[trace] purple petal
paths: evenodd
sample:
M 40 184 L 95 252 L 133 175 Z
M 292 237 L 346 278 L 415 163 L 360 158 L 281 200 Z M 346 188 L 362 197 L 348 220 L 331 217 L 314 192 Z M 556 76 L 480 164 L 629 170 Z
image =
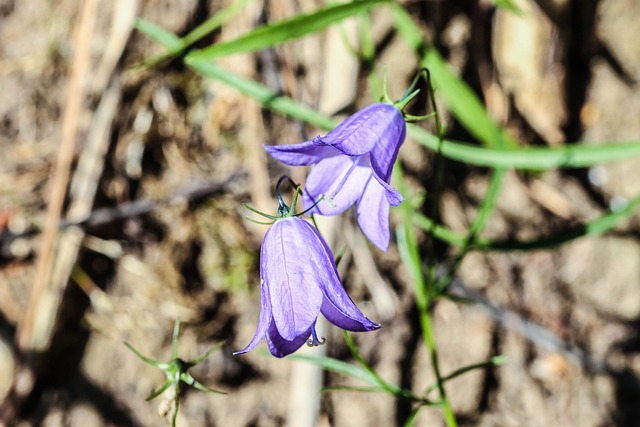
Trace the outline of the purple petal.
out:
M 382 187 L 376 179 L 371 178 L 367 184 L 361 198 L 358 202 L 357 211 L 358 222 L 362 231 L 369 240 L 381 250 L 387 251 L 390 239 L 389 220 L 389 202 L 387 201 L 385 188 Z
M 318 142 L 334 147 L 343 153 L 348 155 L 357 156 L 369 153 L 379 141 L 382 137 L 383 139 L 388 132 L 397 133 L 398 119 L 404 124 L 402 114 L 398 109 L 391 105 L 382 103 L 376 103 L 368 106 L 350 116 L 333 130 L 323 137 L 318 138 Z
M 340 214 L 354 204 L 360 197 L 364 188 L 364 184 L 372 174 L 368 164 L 364 158 L 345 156 L 336 156 L 323 160 L 313 167 L 307 178 L 303 195 L 303 203 L 305 207 L 311 207 L 323 194 L 326 198 L 308 212 L 313 213 L 319 213 L 323 215 L 333 215 Z
M 389 184 L 377 175 L 374 170 L 373 175 L 377 182 L 385 189 L 385 193 L 387 200 L 390 205 L 395 206 L 399 205 L 404 199 L 402 195 Z
M 292 340 L 287 340 L 282 337 L 273 323 L 272 323 L 269 328 L 266 340 L 270 351 L 272 355 L 281 358 L 296 351 L 304 344 L 311 333 L 311 328 L 304 333 Z
M 393 120 L 389 125 L 385 132 L 380 138 L 377 144 L 374 145 L 370 153 L 370 159 L 372 168 L 376 174 L 386 182 L 389 183 L 393 166 L 396 161 L 400 147 L 404 141 L 406 136 L 406 125 L 401 112 L 395 108 L 397 114 L 393 115 Z
M 331 323 L 343 329 L 356 332 L 361 332 L 370 331 L 380 328 L 379 324 L 371 321 L 360 312 L 347 294 L 343 291 L 347 298 L 342 297 L 342 301 L 349 301 L 338 308 L 327 296 L 323 301 L 321 312 Z
M 327 254 L 323 253 L 323 247 L 318 244 L 315 229 L 301 218 L 290 217 L 277 220 L 267 232 L 264 238 L 261 251 L 261 273 L 268 285 L 274 322 L 281 336 L 286 340 L 291 341 L 307 331 L 318 317 L 322 300 L 322 295 L 317 282 L 328 274 L 324 273 Z
M 342 328 L 353 331 L 369 331 L 379 328 L 380 325 L 366 318 L 355 305 L 345 290 L 342 284 L 338 274 L 336 265 L 330 250 L 326 243 L 317 230 L 309 224 L 305 222 L 317 239 L 315 244 L 322 247 L 318 252 L 316 260 L 321 266 L 322 275 L 317 277 L 317 283 L 323 295 L 321 312 L 329 321 Z
M 337 150 L 331 147 L 317 143 L 315 140 L 313 140 L 291 145 L 263 146 L 268 153 L 277 160 L 285 164 L 297 166 L 306 165 L 310 165 L 318 162 L 324 158 L 339 154 Z
M 261 342 L 267 331 L 272 320 L 272 315 L 271 304 L 268 285 L 265 280 L 261 276 L 261 304 L 259 321 L 257 329 L 251 341 L 243 350 L 233 353 L 234 355 L 247 353 L 252 350 Z

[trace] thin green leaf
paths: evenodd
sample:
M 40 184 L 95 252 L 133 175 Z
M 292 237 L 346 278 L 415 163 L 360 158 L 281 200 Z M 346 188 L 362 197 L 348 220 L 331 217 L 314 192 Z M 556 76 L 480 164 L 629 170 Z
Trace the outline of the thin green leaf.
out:
M 193 44 L 222 26 L 245 9 L 245 7 L 254 0 L 236 0 L 226 7 L 222 9 L 186 35 L 183 40 L 183 43 L 188 46 Z
M 149 21 L 142 18 L 137 18 L 135 24 L 136 29 L 151 39 L 169 49 L 180 49 L 182 46 L 182 40 L 174 34 L 159 26 Z
M 227 394 L 226 392 L 213 389 L 206 386 L 202 384 L 193 378 L 188 372 L 185 372 L 180 375 L 180 379 L 185 383 L 191 386 L 200 391 L 217 394 Z
M 377 387 L 366 387 L 344 386 L 331 386 L 329 387 L 323 387 L 322 390 L 323 392 L 338 391 L 347 391 L 367 393 L 371 393 L 375 392 L 376 393 L 384 391 Z
M 400 4 L 392 3 L 391 8 L 396 29 L 402 38 L 404 38 L 410 48 L 415 51 L 419 51 L 423 48 L 424 42 L 422 32 L 418 26 L 413 21 L 411 16 Z
M 160 395 L 165 391 L 172 385 L 175 384 L 169 380 L 167 380 L 163 385 L 162 387 L 155 391 L 153 391 L 150 395 L 145 398 L 146 402 L 154 399 Z
M 326 370 L 360 380 L 372 385 L 374 389 L 381 391 L 385 391 L 380 385 L 376 377 L 366 370 L 360 367 L 335 359 L 327 357 L 303 355 L 299 354 L 294 354 L 289 356 L 289 358 L 293 359 L 306 361 L 315 364 Z
M 505 172 L 505 168 L 497 168 L 492 171 L 489 188 L 483 200 L 480 208 L 469 231 L 468 235 L 461 251 L 455 257 L 448 270 L 437 282 L 435 288 L 440 292 L 448 286 L 453 278 L 457 269 L 465 256 L 472 248 L 494 209 L 502 185 Z
M 270 219 L 274 221 L 280 219 L 276 216 L 270 215 L 262 212 L 256 209 L 245 203 L 243 203 L 243 206 L 247 209 L 254 213 L 264 217 L 268 219 Z
M 485 108 L 474 92 L 468 86 L 465 82 L 452 72 L 448 65 L 433 46 L 425 44 L 422 39 L 420 30 L 406 11 L 401 6 L 394 6 L 393 11 L 396 29 L 411 47 L 422 56 L 421 66 L 429 70 L 434 85 L 439 94 L 445 99 L 448 108 L 459 121 L 471 134 L 488 147 L 495 147 L 498 139 L 502 139 L 505 145 L 516 147 L 516 143 L 489 115 Z
M 413 409 L 409 415 L 409 417 L 405 420 L 404 427 L 412 427 L 414 424 L 418 414 L 422 406 L 418 406 Z
M 442 383 L 449 381 L 458 377 L 468 372 L 475 370 L 487 368 L 487 367 L 498 366 L 506 363 L 508 360 L 507 356 L 495 356 L 488 360 L 479 363 L 468 365 L 456 370 L 442 378 Z M 424 394 L 428 394 L 432 391 L 436 390 L 438 386 L 437 384 L 433 384 L 426 390 L 428 391 Z
M 358 1 L 326 7 L 308 14 L 299 15 L 271 24 L 260 27 L 244 35 L 232 40 L 216 44 L 187 56 L 194 60 L 205 60 L 210 61 L 221 57 L 239 53 L 252 52 L 271 47 L 321 30 L 341 20 L 368 10 L 376 5 L 389 2 L 389 0 L 360 0 Z
M 451 140 L 444 140 L 441 151 L 442 155 L 450 159 L 480 166 L 493 167 L 501 167 L 530 170 L 545 170 L 555 168 L 580 168 L 628 158 L 640 155 L 640 141 L 611 143 L 595 145 L 580 143 L 571 143 L 563 146 L 549 147 L 521 147 L 517 149 L 503 148 L 485 148 Z M 408 123 L 407 131 L 417 142 L 432 150 L 437 150 L 438 140 L 436 136 L 417 126 Z
M 640 196 L 630 200 L 622 209 L 605 214 L 577 228 L 560 233 L 556 233 L 552 236 L 528 241 L 504 240 L 493 240 L 478 238 L 471 249 L 484 251 L 495 250 L 507 251 L 516 250 L 531 250 L 548 249 L 581 237 L 598 235 L 606 232 L 613 228 L 618 222 L 632 215 L 640 206 Z M 441 225 L 434 225 L 432 221 L 424 215 L 416 213 L 414 220 L 417 226 L 425 230 L 433 230 L 433 236 L 454 246 L 461 246 L 466 242 L 466 237 Z
M 346 331 L 343 331 L 343 335 L 346 343 L 352 354 L 365 370 L 369 372 L 375 379 L 378 385 L 385 391 L 391 394 L 416 401 L 420 400 L 418 397 L 414 396 L 411 392 L 388 382 L 381 378 L 374 369 L 361 355 L 350 333 Z
M 203 75 L 223 82 L 262 104 L 266 107 L 276 111 L 320 128 L 329 130 L 334 128 L 338 124 L 335 120 L 321 114 L 313 109 L 303 105 L 292 99 L 278 94 L 266 86 L 255 81 L 235 74 L 210 62 L 204 61 L 200 61 L 187 57 L 185 63 Z
M 144 356 L 140 353 L 132 346 L 128 343 L 124 342 L 125 346 L 126 346 L 138 357 L 146 363 L 150 365 L 163 370 L 167 369 L 169 365 L 167 363 L 161 362 L 156 361 L 145 356 Z
M 509 11 L 519 16 L 523 16 L 524 15 L 524 11 L 512 0 L 490 0 L 493 4 L 504 9 Z
M 159 41 L 167 50 L 167 51 L 147 59 L 136 65 L 132 68 L 144 68 L 154 66 L 171 58 L 180 54 L 193 45 L 226 23 L 242 11 L 251 0 L 238 0 L 233 2 L 227 7 L 220 10 L 185 36 L 184 38 L 180 39 L 180 45 L 176 44 L 172 47 Z
M 503 139 L 505 147 L 517 147 L 516 141 L 512 138 L 492 119 L 483 105 L 474 92 L 469 88 L 467 84 L 450 70 L 449 66 L 440 55 L 434 47 L 426 47 L 421 65 L 429 70 L 437 91 L 445 99 L 447 107 L 458 120 L 471 134 L 488 147 L 496 147 L 499 139 Z
M 200 356 L 194 359 L 187 362 L 186 363 L 190 366 L 196 366 L 206 359 L 208 358 L 211 353 L 220 349 L 224 343 L 225 342 L 222 342 L 217 344 L 212 347 L 206 352 Z

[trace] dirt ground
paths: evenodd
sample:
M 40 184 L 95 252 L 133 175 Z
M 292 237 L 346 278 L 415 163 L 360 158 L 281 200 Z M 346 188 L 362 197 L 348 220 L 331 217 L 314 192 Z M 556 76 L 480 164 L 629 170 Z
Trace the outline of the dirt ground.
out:
M 247 222 L 243 201 L 265 212 L 274 212 L 273 183 L 284 172 L 302 182 L 305 171 L 287 168 L 267 158 L 260 145 L 295 143 L 317 135 L 319 131 L 264 109 L 223 84 L 200 77 L 176 60 L 143 72 L 130 72 L 131 65 L 162 50 L 133 29 L 134 17 L 143 17 L 182 36 L 232 0 L 124 0 L 97 2 L 96 11 L 88 12 L 84 1 L 0 0 L 0 426 L 166 426 L 166 396 L 146 403 L 145 397 L 165 381 L 162 372 L 142 363 L 123 344 L 124 340 L 154 359 L 169 360 L 174 319 L 181 318 L 180 357 L 190 360 L 220 342 L 222 347 L 191 372 L 198 381 L 229 394 L 214 395 L 183 388 L 178 426 L 402 426 L 412 408 L 408 402 L 385 395 L 349 391 L 319 392 L 320 386 L 364 385 L 298 361 L 272 358 L 264 350 L 233 357 L 252 338 L 259 312 L 258 249 L 266 228 Z M 432 309 L 443 373 L 502 354 L 508 357 L 506 365 L 475 371 L 446 384 L 461 426 L 640 426 L 640 215 L 636 214 L 606 235 L 580 239 L 555 249 L 526 252 L 471 252 L 463 262 L 451 290 L 470 302 L 439 301 Z M 594 143 L 638 140 L 640 129 L 640 3 L 635 0 L 520 0 L 523 17 L 496 8 L 487 0 L 402 2 L 425 33 L 484 102 L 491 114 L 525 145 L 551 146 L 576 141 Z M 379 331 L 355 336 L 363 355 L 386 380 L 421 394 L 434 381 L 420 334 L 413 286 L 394 243 L 385 254 L 366 243 L 351 214 L 319 223 L 333 248 L 347 248 L 339 269 L 347 290 L 366 315 L 384 325 Z M 545 237 L 590 220 L 640 194 L 640 158 L 590 168 L 533 173 L 510 171 L 483 236 L 500 239 Z M 346 50 L 341 31 L 357 40 L 357 19 L 325 32 L 271 50 L 223 59 L 220 64 L 328 114 L 349 112 L 375 101 L 366 86 L 367 67 Z M 448 161 L 440 208 L 443 223 L 456 231 L 466 232 L 488 187 L 489 171 Z M 416 58 L 391 25 L 390 14 L 381 9 L 373 12 L 372 25 L 380 73 L 386 64 L 391 94 L 400 96 L 417 70 Z M 322 6 L 321 0 L 254 1 L 237 17 L 202 43 L 231 38 L 261 24 Z M 433 155 L 408 138 L 399 155 L 408 180 L 416 191 L 433 189 Z M 300 352 L 327 355 L 354 362 L 336 326 L 320 325 L 328 345 Z M 57 189 L 64 188 L 63 228 L 52 238 L 42 231 L 51 217 L 46 208 L 56 201 Z M 416 419 L 416 426 L 444 426 L 440 408 L 425 408 Z M 468 134 L 450 117 L 446 118 L 451 138 L 470 141 Z M 52 259 L 50 272 L 38 264 L 48 244 Z M 454 249 L 441 245 L 437 262 L 446 264 Z M 63 166 L 66 140 L 71 141 L 67 170 Z M 85 11 L 95 22 L 79 30 Z M 87 64 L 73 62 L 85 48 Z M 392 224 L 399 224 L 399 214 L 392 210 Z M 70 170 L 68 187 L 63 171 Z

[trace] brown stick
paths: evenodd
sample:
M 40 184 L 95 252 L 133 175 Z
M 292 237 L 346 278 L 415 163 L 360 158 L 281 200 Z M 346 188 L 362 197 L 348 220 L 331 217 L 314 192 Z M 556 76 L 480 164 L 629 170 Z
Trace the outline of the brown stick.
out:
M 74 35 L 74 51 L 65 98 L 66 102 L 63 112 L 60 136 L 60 143 L 50 188 L 51 192 L 46 215 L 43 235 L 36 265 L 34 280 L 25 314 L 18 325 L 17 344 L 23 350 L 43 349 L 49 343 L 36 340 L 35 331 L 38 327 L 37 318 L 50 290 L 49 287 L 60 218 L 68 184 L 76 137 L 78 129 L 78 122 L 84 97 L 84 82 L 89 70 L 91 36 L 94 26 L 97 0 L 84 0 L 81 7 L 79 22 Z

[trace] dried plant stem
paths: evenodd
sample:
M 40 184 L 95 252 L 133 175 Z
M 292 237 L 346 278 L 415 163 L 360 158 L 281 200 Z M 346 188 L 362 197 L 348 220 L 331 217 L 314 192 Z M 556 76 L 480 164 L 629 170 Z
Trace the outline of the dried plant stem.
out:
M 37 261 L 34 279 L 27 308 L 18 328 L 17 341 L 19 348 L 33 350 L 45 348 L 48 344 L 50 326 L 44 316 L 50 317 L 49 311 L 56 306 L 50 303 L 59 296 L 59 290 L 50 289 L 50 282 L 60 219 L 68 183 L 81 110 L 85 87 L 84 82 L 89 69 L 91 34 L 94 28 L 97 0 L 87 0 L 81 3 L 79 23 L 74 34 L 74 52 L 65 99 L 66 103 L 63 112 L 58 153 L 50 186 L 50 194 L 42 239 Z

